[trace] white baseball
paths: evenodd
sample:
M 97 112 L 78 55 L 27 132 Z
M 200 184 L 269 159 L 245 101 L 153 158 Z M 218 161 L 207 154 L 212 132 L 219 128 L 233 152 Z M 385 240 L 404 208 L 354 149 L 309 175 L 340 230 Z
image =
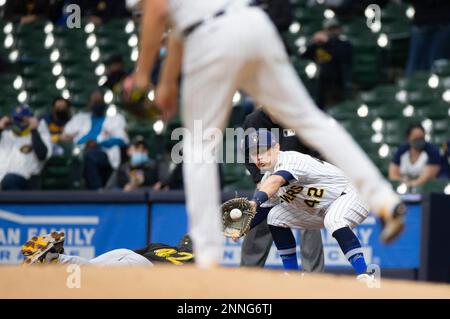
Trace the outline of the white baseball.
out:
M 235 208 L 230 211 L 230 216 L 232 220 L 236 220 L 240 218 L 241 218 L 242 214 L 241 210 L 237 209 L 239 208 Z

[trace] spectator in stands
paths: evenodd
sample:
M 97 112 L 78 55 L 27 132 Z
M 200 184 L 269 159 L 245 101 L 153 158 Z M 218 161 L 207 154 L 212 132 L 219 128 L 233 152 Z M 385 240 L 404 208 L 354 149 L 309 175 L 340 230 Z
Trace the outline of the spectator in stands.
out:
M 342 29 L 339 23 L 336 19 L 324 20 L 323 26 L 324 30 L 317 32 L 313 35 L 312 40 L 301 57 L 312 59 L 318 66 L 318 84 L 317 93 L 315 98 L 318 106 L 323 109 L 334 105 L 342 101 L 348 96 L 351 85 L 352 59 L 352 46 L 342 33 Z
M 50 134 L 44 121 L 40 121 L 35 117 L 29 107 L 25 105 L 21 105 L 14 108 L 10 117 L 4 117 L 0 119 L 0 174 L 1 188 L 3 191 L 16 190 L 27 190 L 31 188 L 30 178 L 40 173 L 45 162 L 52 155 Z
M 121 160 L 121 147 L 125 147 L 128 142 L 128 138 L 126 132 L 126 122 L 124 117 L 119 113 L 106 116 L 107 106 L 104 101 L 103 92 L 100 88 L 91 93 L 90 98 L 88 103 L 89 111 L 76 114 L 72 118 L 65 126 L 63 134 L 63 139 L 72 141 L 84 150 L 84 168 L 83 175 L 88 189 L 93 190 L 97 190 L 103 187 L 109 178 L 113 170 L 118 168 Z
M 121 165 L 118 170 L 114 172 L 109 180 L 106 189 L 121 189 L 125 191 L 131 191 L 143 188 L 150 188 L 158 182 L 158 174 L 157 163 L 153 160 L 149 158 L 148 152 L 148 148 L 143 137 L 141 136 L 135 136 L 127 150 L 127 154 L 129 157 L 129 161 Z
M 126 8 L 125 0 L 107 0 L 109 1 L 101 0 L 79 0 L 76 2 L 80 5 L 82 14 L 90 21 L 96 24 L 101 24 L 115 18 L 120 18 L 129 17 L 130 15 Z
M 289 27 L 293 21 L 294 17 L 293 10 L 293 6 L 290 0 L 254 0 L 253 2 L 261 7 L 269 16 L 276 27 L 279 33 L 282 33 L 288 31 Z
M 441 167 L 441 159 L 438 147 L 430 143 L 425 141 L 425 131 L 421 124 L 413 124 L 406 131 L 407 143 L 399 146 L 389 166 L 389 176 L 390 180 L 403 182 L 409 187 L 416 187 L 424 184 L 428 181 L 437 177 Z
M 161 180 L 155 184 L 153 188 L 159 190 L 180 190 L 184 188 L 183 173 L 183 163 L 178 163 L 170 162 L 172 160 L 168 157 L 167 161 L 169 164 L 166 169 L 162 169 L 163 173 L 165 170 L 166 174 L 159 174 L 166 176 L 162 176 Z M 219 163 L 218 166 L 220 187 L 223 188 L 224 184 L 223 167 L 221 163 Z M 182 150 L 180 150 L 180 156 L 182 156 Z
M 5 19 L 15 22 L 20 22 L 21 24 L 25 24 L 33 22 L 39 19 L 50 19 L 50 4 L 48 0 L 15 0 L 13 1 L 7 1 L 5 9 Z
M 44 117 L 51 135 L 51 139 L 54 144 L 58 143 L 64 130 L 64 127 L 71 117 L 71 106 L 70 101 L 60 96 L 53 99 L 52 105 L 52 109 L 51 113 Z
M 2 55 L 5 53 L 0 53 L 0 74 L 2 74 L 7 73 L 11 71 L 11 66 L 9 62 L 7 60 L 5 56 Z
M 107 80 L 103 86 L 108 88 L 114 91 L 114 92 L 118 92 L 120 85 L 127 74 L 127 72 L 125 68 L 125 64 L 122 55 L 117 54 L 110 57 L 106 63 L 106 72 Z
M 450 59 L 450 1 L 446 0 L 432 0 L 428 1 L 414 0 L 408 0 L 413 5 L 415 12 L 411 34 L 408 60 L 405 72 L 405 76 L 410 76 L 417 71 L 426 71 L 430 70 L 433 62 L 439 59 Z
M 445 178 L 450 179 L 450 140 L 443 144 L 442 149 L 442 168 L 439 176 L 443 178 Z
M 177 164 L 173 163 L 171 163 L 168 168 L 168 173 L 166 177 L 162 180 L 157 182 L 154 186 L 155 189 L 162 190 L 180 190 L 184 188 L 183 176 L 182 167 L 182 163 Z

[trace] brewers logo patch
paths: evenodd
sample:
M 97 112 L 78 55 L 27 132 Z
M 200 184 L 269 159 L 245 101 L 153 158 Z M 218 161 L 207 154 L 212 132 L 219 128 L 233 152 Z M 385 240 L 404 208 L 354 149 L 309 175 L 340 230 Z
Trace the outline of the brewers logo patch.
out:
M 30 154 L 28 153 L 32 152 L 33 149 L 31 145 L 24 145 L 20 148 L 20 152 L 24 153 L 25 154 Z

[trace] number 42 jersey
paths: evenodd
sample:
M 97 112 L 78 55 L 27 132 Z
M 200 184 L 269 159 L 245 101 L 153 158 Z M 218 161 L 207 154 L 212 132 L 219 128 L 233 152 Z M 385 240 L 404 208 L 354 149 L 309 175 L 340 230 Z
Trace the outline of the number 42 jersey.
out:
M 274 204 L 281 203 L 296 207 L 301 212 L 306 212 L 313 215 L 323 216 L 328 207 L 340 196 L 344 193 L 345 189 L 351 184 L 342 171 L 335 166 L 331 164 L 302 153 L 292 151 L 282 152 L 280 150 L 277 163 L 272 171 L 265 172 L 262 182 L 273 174 L 280 175 L 288 179 L 288 184 L 280 188 L 276 194 L 270 200 L 268 206 L 273 206 Z

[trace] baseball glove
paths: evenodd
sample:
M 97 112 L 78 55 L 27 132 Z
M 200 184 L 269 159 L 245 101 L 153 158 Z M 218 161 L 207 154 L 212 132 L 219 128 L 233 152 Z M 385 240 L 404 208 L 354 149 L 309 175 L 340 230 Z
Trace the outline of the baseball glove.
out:
M 255 212 L 250 202 L 247 198 L 235 198 L 227 201 L 221 205 L 221 209 L 223 221 L 223 232 L 224 236 L 228 237 L 237 238 L 244 236 L 248 232 L 250 228 L 250 224 L 255 215 Z M 233 220 L 231 212 L 234 209 L 238 209 L 241 213 L 238 212 L 239 217 L 234 216 Z
M 152 88 L 147 88 L 146 90 L 142 90 L 132 86 L 131 79 L 129 78 L 125 80 L 119 93 L 121 103 L 123 110 L 131 114 L 137 118 L 145 120 L 154 121 L 160 116 L 160 112 L 153 101 L 148 98 L 148 95 Z

